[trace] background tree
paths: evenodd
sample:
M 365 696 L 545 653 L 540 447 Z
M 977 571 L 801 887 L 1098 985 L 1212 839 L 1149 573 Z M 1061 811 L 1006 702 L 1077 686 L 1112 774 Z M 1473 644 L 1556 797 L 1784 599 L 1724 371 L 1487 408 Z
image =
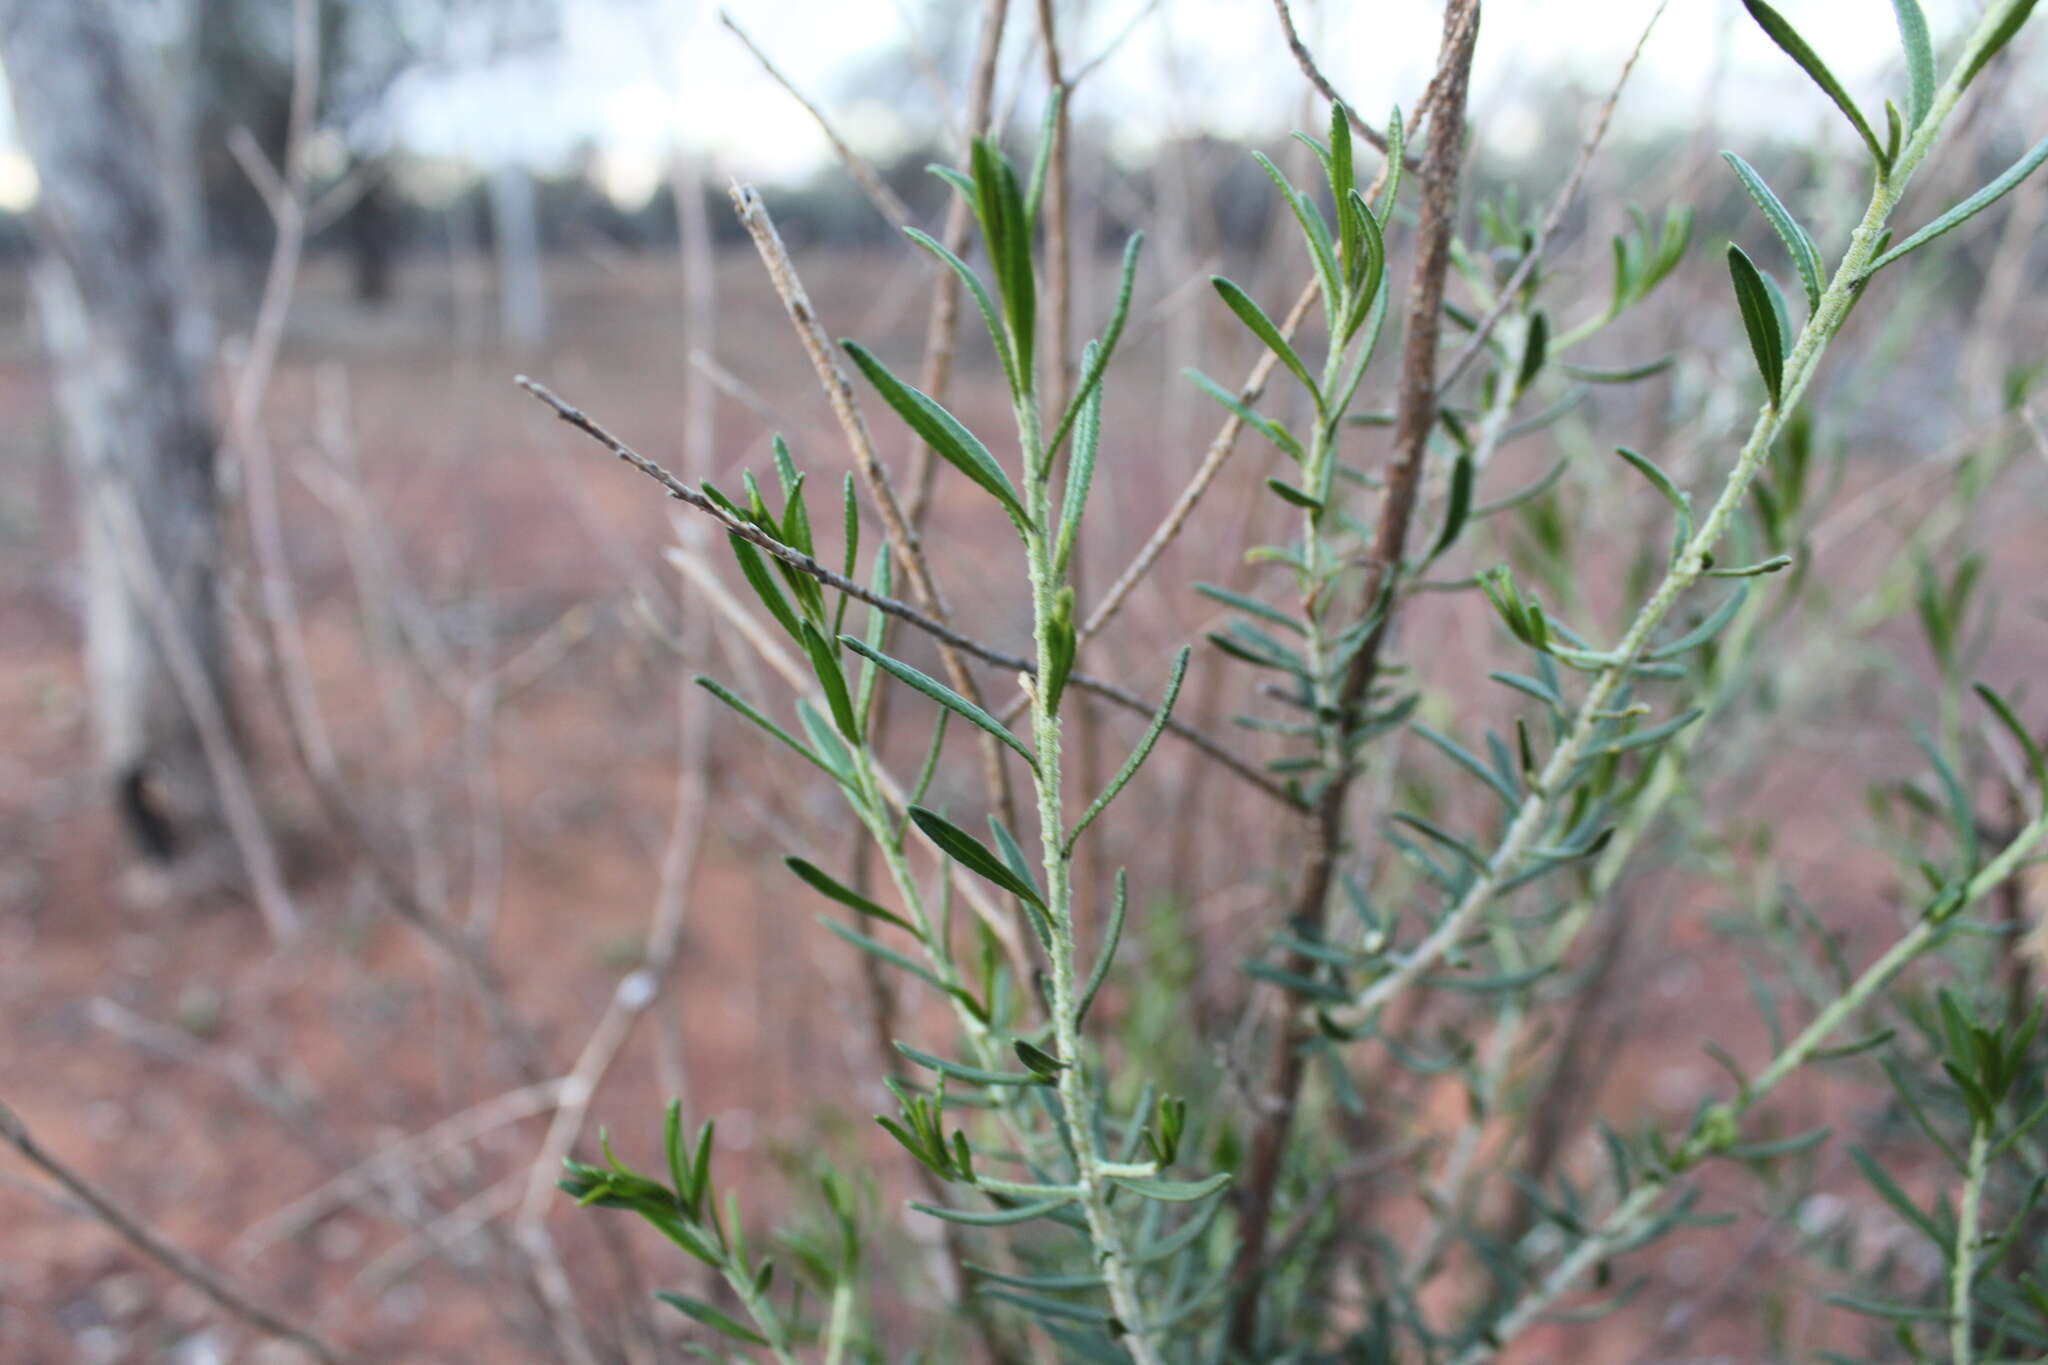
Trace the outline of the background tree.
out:
M 190 276 L 177 268 L 170 192 L 155 147 L 151 111 L 113 13 L 104 0 L 59 4 L 13 0 L 0 10 L 0 56 L 10 78 L 18 126 L 42 181 L 37 226 L 46 253 L 37 273 L 37 298 L 60 385 L 70 455 L 83 517 L 85 621 L 94 718 L 104 775 L 124 828 L 145 858 L 165 863 L 221 843 L 222 821 L 200 729 L 186 700 L 198 690 L 222 727 L 231 715 L 219 596 L 219 528 L 215 427 L 208 408 L 202 361 L 182 339 L 204 331 Z

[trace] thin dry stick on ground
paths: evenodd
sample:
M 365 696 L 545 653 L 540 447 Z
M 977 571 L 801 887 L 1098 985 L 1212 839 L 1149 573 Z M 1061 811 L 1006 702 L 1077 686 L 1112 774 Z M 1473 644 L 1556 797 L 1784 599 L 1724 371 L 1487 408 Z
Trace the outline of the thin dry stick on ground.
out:
M 341 1365 L 346 1357 L 325 1341 L 258 1304 L 187 1253 L 156 1235 L 73 1169 L 40 1146 L 23 1121 L 4 1103 L 0 1103 L 0 1133 L 28 1162 L 47 1175 L 112 1230 L 221 1307 L 270 1336 L 292 1343 L 326 1365 Z

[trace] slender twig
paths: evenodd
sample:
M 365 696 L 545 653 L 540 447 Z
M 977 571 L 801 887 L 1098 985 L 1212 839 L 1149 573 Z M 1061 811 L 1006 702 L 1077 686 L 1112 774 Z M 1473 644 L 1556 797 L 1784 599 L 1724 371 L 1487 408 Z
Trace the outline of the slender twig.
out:
M 291 1342 L 327 1365 L 340 1365 L 345 1356 L 327 1342 L 262 1307 L 215 1274 L 192 1255 L 162 1239 L 103 1194 L 85 1178 L 40 1146 L 16 1112 L 0 1101 L 0 1134 L 32 1164 L 51 1178 L 115 1232 L 218 1305 L 272 1337 Z
M 1297 29 L 1287 0 L 1273 0 L 1273 5 L 1291 53 L 1305 76 L 1325 99 L 1344 108 L 1355 133 L 1384 155 L 1390 147 L 1385 136 L 1361 118 L 1349 101 L 1342 98 L 1317 63 Z M 1428 105 L 1428 97 L 1416 110 L 1415 122 L 1419 122 Z M 1413 156 L 1404 159 L 1404 165 L 1411 169 L 1417 169 Z M 1433 80 L 1431 90 L 1437 89 Z
M 824 110 L 811 100 L 782 72 L 728 11 L 721 9 L 718 15 L 720 22 L 737 37 L 758 62 L 764 71 L 809 113 L 860 190 L 882 217 L 894 227 L 901 228 L 915 224 L 915 215 L 868 161 L 846 142 Z
M 1973 1280 L 1978 1255 L 1979 1225 L 1985 1184 L 1991 1135 L 1989 1123 L 1974 1123 L 1959 1207 L 1953 1251 L 1950 1303 L 1952 1365 L 1971 1365 L 1973 1358 Z
M 1015 673 L 1036 674 L 1036 665 L 1029 658 L 994 649 L 897 599 L 881 594 L 818 563 L 814 558 L 778 540 L 751 523 L 732 516 L 705 495 L 683 483 L 663 467 L 625 445 L 603 427 L 535 380 L 520 375 L 515 382 L 553 409 L 562 420 L 602 444 L 616 456 L 660 483 L 671 496 L 716 519 L 726 531 L 752 544 L 838 592 L 908 623 L 953 650 Z M 1283 787 L 1196 729 L 1168 720 L 1167 729 L 1283 805 L 1297 806 L 1296 798 Z M 1118 685 L 1078 672 L 1069 675 L 1069 684 L 1095 693 L 1127 709 L 1150 718 L 1157 705 Z
M 1423 167 L 1416 259 L 1405 309 L 1405 338 L 1392 460 L 1364 575 L 1363 600 L 1368 611 L 1379 609 L 1401 568 L 1429 441 L 1438 416 L 1437 356 L 1462 157 L 1466 90 L 1476 40 L 1478 0 L 1461 0 L 1447 8 L 1438 71 L 1441 92 Z M 1235 1352 L 1251 1353 L 1256 1347 L 1272 1203 L 1291 1134 L 1306 1059 L 1304 1021 L 1288 1017 L 1276 1029 L 1239 1197 L 1239 1250 L 1233 1265 L 1229 1339 Z M 1289 913 L 1289 922 L 1298 938 L 1319 941 L 1344 841 L 1349 794 L 1358 766 L 1340 741 L 1332 770 L 1315 804 L 1313 844 Z M 1393 612 L 1388 608 L 1347 665 L 1332 708 L 1340 728 L 1370 695 Z M 1298 952 L 1290 955 L 1287 971 L 1307 976 L 1315 966 Z
M 1598 112 L 1570 172 L 1554 198 L 1529 247 L 1499 291 L 1495 303 L 1479 321 L 1468 340 L 1444 370 L 1439 388 L 1447 389 L 1456 382 L 1483 351 L 1496 325 L 1514 306 L 1519 291 L 1539 265 L 1550 242 L 1583 183 L 1608 130 L 1621 95 L 1669 0 L 1659 1 Z

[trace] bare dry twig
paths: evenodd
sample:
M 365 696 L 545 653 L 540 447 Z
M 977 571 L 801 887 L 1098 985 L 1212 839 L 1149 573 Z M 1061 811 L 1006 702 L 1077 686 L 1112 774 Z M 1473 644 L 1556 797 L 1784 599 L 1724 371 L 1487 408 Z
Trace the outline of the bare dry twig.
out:
M 529 377 L 519 375 L 514 381 L 556 412 L 558 417 L 608 448 L 614 455 L 660 483 L 671 496 L 716 519 L 724 529 L 831 588 L 910 624 L 960 653 L 1013 672 L 1032 674 L 1036 671 L 1033 660 L 992 648 L 903 602 L 874 591 L 834 571 L 749 523 L 732 516 L 701 492 L 686 485 L 660 465 L 630 448 L 587 415 Z M 1274 799 L 1294 808 L 1300 803 L 1286 789 L 1202 733 L 1169 719 L 1165 728 Z M 1069 684 L 1090 691 L 1138 714 L 1152 716 L 1154 704 L 1118 685 L 1077 672 L 1069 676 Z
M 211 1301 L 270 1336 L 293 1343 L 326 1365 L 341 1365 L 345 1358 L 335 1347 L 254 1302 L 186 1252 L 157 1236 L 67 1165 L 40 1146 L 18 1115 L 4 1103 L 0 1103 L 0 1135 L 113 1231 L 206 1296 Z
M 809 113 L 860 190 L 886 221 L 899 228 L 915 224 L 915 216 L 903 201 L 878 174 L 873 166 L 844 140 L 823 109 L 803 94 L 727 11 L 720 9 L 719 21 L 735 35 L 760 64 L 764 71 Z

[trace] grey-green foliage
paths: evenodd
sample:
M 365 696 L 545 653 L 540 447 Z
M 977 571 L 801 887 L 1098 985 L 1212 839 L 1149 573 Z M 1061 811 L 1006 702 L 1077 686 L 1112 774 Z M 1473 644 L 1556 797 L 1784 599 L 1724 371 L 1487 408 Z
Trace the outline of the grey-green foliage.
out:
M 1080 642 L 1070 564 L 1102 449 L 1103 395 L 1131 306 L 1139 242 L 1063 409 L 1045 410 L 1034 248 L 1039 197 L 991 141 L 977 142 L 966 170 L 939 169 L 974 212 L 989 278 L 927 235 L 910 236 L 963 281 L 992 340 L 1014 412 L 1016 464 L 866 347 L 844 346 L 877 397 L 1004 515 L 1031 591 L 1034 672 L 1022 729 L 900 656 L 879 609 L 849 634 L 845 604 L 785 559 L 733 537 L 740 572 L 813 675 L 791 728 L 715 681 L 712 692 L 826 776 L 872 841 L 887 888 L 860 886 L 802 855 L 787 860 L 801 882 L 853 916 L 828 927 L 951 1010 L 952 1036 L 896 1044 L 913 1071 L 879 1125 L 949 1196 L 914 1208 L 1004 1245 L 973 1291 L 1030 1317 L 1064 1360 L 1225 1361 L 1222 1321 L 1234 1295 L 1252 1294 L 1256 1360 L 1485 1361 L 1626 1252 L 1708 1219 L 1693 1172 L 1731 1160 L 1776 1183 L 1834 1136 L 1763 1132 L 1754 1110 L 1808 1065 L 1882 1066 L 1920 1131 L 1953 1167 L 1960 1205 L 1916 1205 L 1868 1151 L 1855 1158 L 1879 1194 L 1936 1244 L 1950 1275 L 1916 1300 L 1843 1291 L 1844 1305 L 1894 1324 L 1902 1342 L 1933 1323 L 1958 1359 L 2048 1348 L 2048 1290 L 2023 1250 L 2045 1183 L 2037 1012 L 1991 1016 L 1980 1001 L 1899 990 L 1899 974 L 1984 932 L 1976 914 L 2048 830 L 2041 754 L 2011 699 L 1984 687 L 1978 699 L 2027 774 L 2032 813 L 1988 843 L 1958 764 L 1971 572 L 1922 576 L 1917 607 L 1953 698 L 1925 780 L 1902 789 L 1940 822 L 1913 832 L 1917 904 L 1898 940 L 1860 972 L 1801 920 L 1791 974 L 1812 1018 L 1788 1028 L 1770 970 L 1750 975 L 1773 1047 L 1759 1068 L 1723 1053 L 1733 1088 L 1677 1131 L 1599 1127 L 1600 1177 L 1545 1171 L 1513 1188 L 1507 1231 L 1482 1216 L 1482 1189 L 1516 1174 L 1480 1159 L 1479 1125 L 1530 1111 L 1511 1074 L 1543 1008 L 1574 990 L 1568 965 L 1620 879 L 1709 755 L 1700 740 L 1748 697 L 1765 628 L 1811 585 L 1803 546 L 1825 497 L 1803 399 L 1822 357 L 1879 269 L 1985 208 L 2043 160 L 2045 148 L 1890 251 L 1888 222 L 1969 84 L 2027 17 L 2029 0 L 1995 6 L 1940 75 L 1916 0 L 1896 0 L 1908 85 L 1880 135 L 1808 42 L 1762 0 L 1744 0 L 1758 23 L 1842 111 L 1870 152 L 1874 187 L 1866 214 L 1834 258 L 1740 155 L 1726 158 L 1789 257 L 1807 307 L 1798 325 L 1771 273 L 1729 243 L 1734 308 L 1764 388 L 1751 432 L 1702 491 L 1649 455 L 1620 448 L 1618 497 L 1656 533 L 1624 628 L 1605 629 L 1571 583 L 1495 563 L 1445 581 L 1437 566 L 1531 544 L 1566 566 L 1576 551 L 1555 506 L 1564 463 L 1522 487 L 1500 488 L 1496 455 L 1577 412 L 1585 386 L 1660 375 L 1671 358 L 1575 358 L 1678 268 L 1693 233 L 1689 212 L 1630 213 L 1606 298 L 1581 303 L 1543 266 L 1538 220 L 1509 198 L 1480 204 L 1477 236 L 1451 253 L 1473 311 L 1447 306 L 1455 340 L 1484 325 L 1474 383 L 1439 395 L 1415 550 L 1391 563 L 1354 507 L 1375 480 L 1350 447 L 1383 418 L 1357 405 L 1385 323 L 1405 133 L 1398 111 L 1387 121 L 1388 170 L 1377 187 L 1361 184 L 1348 112 L 1333 108 L 1314 194 L 1261 158 L 1308 252 L 1320 324 L 1296 328 L 1231 279 L 1212 281 L 1222 304 L 1271 355 L 1304 400 L 1256 399 L 1197 374 L 1191 380 L 1289 462 L 1267 485 L 1296 525 L 1292 539 L 1248 551 L 1267 572 L 1248 590 L 1199 586 L 1231 619 L 1208 638 L 1222 659 L 1257 671 L 1264 706 L 1238 722 L 1280 748 L 1270 767 L 1304 808 L 1404 735 L 1481 801 L 1410 803 L 1353 823 L 1378 857 L 1347 861 L 1333 885 L 1347 916 L 1330 928 L 1292 923 L 1244 966 L 1313 1026 L 1302 1046 L 1328 1090 L 1304 1111 L 1387 1122 L 1352 1077 L 1367 1056 L 1387 1075 L 1460 1077 L 1472 1104 L 1463 1132 L 1416 1168 L 1431 1221 L 1418 1246 L 1349 1227 L 1323 1191 L 1351 1157 L 1328 1130 L 1296 1139 L 1275 1214 L 1287 1234 L 1251 1283 L 1233 1281 L 1235 1233 L 1223 1193 L 1243 1159 L 1248 1118 L 1225 1097 L 1173 1098 L 1209 1078 L 1118 1067 L 1082 1034 L 1124 932 L 1130 893 L 1120 873 L 1103 943 L 1079 942 L 1075 848 L 1153 753 L 1190 662 L 1177 655 L 1152 723 L 1107 787 L 1073 817 L 1062 793 L 1063 716 Z M 864 1237 L 841 1193 L 843 1255 L 812 1258 L 810 1278 L 836 1306 L 824 1323 L 775 1303 L 772 1276 L 709 1197 L 708 1130 L 690 1155 L 671 1111 L 669 1181 L 573 1162 L 565 1188 L 587 1202 L 633 1209 L 726 1279 L 746 1320 L 693 1300 L 669 1301 L 728 1340 L 777 1354 L 814 1340 L 839 1359 L 854 1331 L 844 1307 Z M 1351 693 L 1356 663 L 1426 588 L 1481 593 L 1527 662 L 1491 675 L 1516 710 L 1494 729 L 1418 720 L 1429 678 L 1394 668 Z M 1032 821 L 1020 832 L 991 817 L 986 837 L 931 800 L 952 718 L 996 740 L 1029 784 Z M 803 475 L 778 443 L 779 511 L 749 477 L 743 501 L 704 491 L 782 547 L 814 553 Z M 873 729 L 882 686 L 901 686 L 931 734 L 921 775 L 908 787 L 890 775 Z M 1426 1038 L 1393 1032 L 1387 1006 L 1413 991 L 1454 1000 L 1453 1024 Z M 1373 1293 L 1359 1312 L 1325 1266 L 1340 1245 Z M 1479 1294 L 1426 1293 L 1452 1260 L 1478 1270 Z M 844 499 L 848 574 L 856 567 L 860 519 L 850 488 Z M 899 565 L 878 546 L 868 578 L 886 596 Z M 1626 1303 L 1626 1290 L 1573 1310 L 1583 1319 Z M 1275 860 L 1292 877 L 1303 855 L 1290 845 Z M 1904 1017 L 1845 1043 L 1888 1010 Z M 1027 928 L 1021 957 L 1003 927 Z

